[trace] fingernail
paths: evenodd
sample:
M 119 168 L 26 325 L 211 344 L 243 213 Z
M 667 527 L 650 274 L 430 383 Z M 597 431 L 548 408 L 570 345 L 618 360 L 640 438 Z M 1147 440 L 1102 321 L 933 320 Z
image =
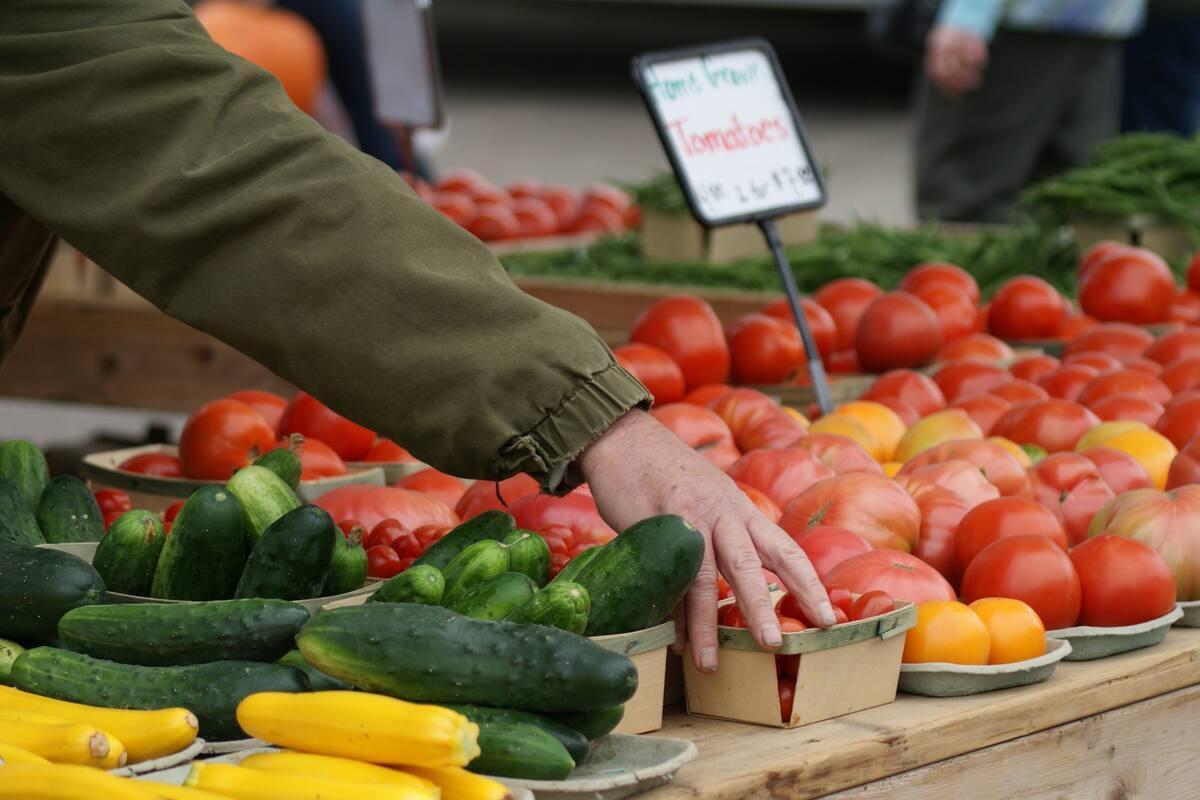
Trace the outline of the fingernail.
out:
M 718 663 L 716 647 L 706 647 L 701 650 L 700 659 L 700 665 L 702 670 L 706 672 L 716 672 Z
M 831 626 L 836 624 L 836 618 L 833 611 L 832 605 L 827 601 L 820 602 L 820 613 L 824 625 Z
M 760 635 L 764 644 L 770 647 L 776 647 L 782 645 L 781 630 L 777 624 L 766 624 L 760 630 Z

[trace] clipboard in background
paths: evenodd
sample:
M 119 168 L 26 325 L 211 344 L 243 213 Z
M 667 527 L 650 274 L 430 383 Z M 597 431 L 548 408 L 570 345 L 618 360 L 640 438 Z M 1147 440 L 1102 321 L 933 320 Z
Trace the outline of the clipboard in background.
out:
M 442 82 L 431 8 L 431 0 L 363 0 L 367 55 L 379 119 L 390 125 L 407 129 L 442 127 L 444 120 Z

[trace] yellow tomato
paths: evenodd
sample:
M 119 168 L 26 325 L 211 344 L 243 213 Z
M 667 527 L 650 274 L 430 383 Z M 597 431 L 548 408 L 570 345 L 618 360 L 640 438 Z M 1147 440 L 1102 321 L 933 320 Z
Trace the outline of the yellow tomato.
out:
M 1171 464 L 1178 452 L 1172 442 L 1156 431 L 1138 429 L 1117 435 L 1103 440 L 1103 446 L 1125 452 L 1134 458 L 1147 472 L 1156 488 L 1160 490 L 1165 488 Z
M 907 632 L 902 660 L 906 663 L 948 663 L 968 665 L 984 665 L 988 663 L 990 650 L 990 638 L 988 630 L 981 618 L 969 607 L 957 601 L 928 601 L 918 605 L 916 626 Z
M 1028 468 L 1034 464 L 1027 451 L 1019 445 L 1011 440 L 1004 437 L 996 436 L 988 437 L 988 440 L 1001 446 L 1016 458 L 1023 468 Z
M 886 477 L 895 477 L 903 467 L 902 462 L 888 461 L 880 464 Z
M 870 401 L 853 401 L 842 404 L 834 410 L 833 415 L 850 417 L 858 422 L 875 436 L 879 442 L 882 455 L 880 460 L 887 461 L 893 458 L 896 447 L 906 431 L 906 426 L 902 419 L 890 408 L 882 404 Z
M 879 440 L 869 429 L 856 419 L 846 416 L 831 414 L 819 419 L 812 423 L 808 429 L 810 433 L 826 433 L 840 435 L 851 439 L 859 444 L 877 461 L 882 461 L 883 447 Z
M 1081 452 L 1094 446 L 1107 445 L 1107 441 L 1116 436 L 1135 431 L 1150 430 L 1149 426 L 1139 420 L 1112 420 L 1100 424 L 1090 430 L 1081 437 L 1076 446 L 1076 452 Z
M 965 439 L 982 439 L 983 435 L 981 430 L 964 411 L 957 409 L 947 409 L 930 415 L 920 420 L 906 431 L 898 444 L 893 460 L 904 463 L 922 452 L 946 441 Z
M 1039 657 L 1045 653 L 1045 628 L 1040 618 L 1032 608 L 1021 600 L 1008 598 L 982 598 L 970 604 L 970 608 L 982 620 L 988 631 L 991 644 L 988 663 L 993 665 L 1011 663 Z
M 806 428 L 810 425 L 810 420 L 798 410 L 789 406 L 782 406 L 783 411 L 788 414 L 799 422 Z

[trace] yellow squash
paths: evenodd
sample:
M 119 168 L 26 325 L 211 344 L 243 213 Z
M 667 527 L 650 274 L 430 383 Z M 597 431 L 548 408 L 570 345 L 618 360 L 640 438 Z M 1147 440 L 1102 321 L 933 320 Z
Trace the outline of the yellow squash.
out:
M 366 783 L 382 783 L 408 787 L 429 800 L 439 800 L 440 793 L 438 787 L 429 781 L 391 768 L 345 758 L 287 751 L 255 754 L 241 761 L 240 765 L 247 768 L 276 773 L 305 775 Z
M 502 783 L 457 767 L 429 768 L 410 767 L 406 769 L 413 774 L 431 781 L 441 789 L 441 800 L 508 800 L 512 797 L 507 787 Z
M 142 791 L 145 800 L 231 800 L 228 796 L 191 788 L 157 783 L 149 781 L 131 781 Z
M 319 778 L 308 775 L 284 775 L 224 764 L 194 762 L 185 782 L 185 786 L 228 796 L 237 800 L 425 800 L 427 795 L 407 787 L 376 783 L 368 783 Z
M 51 762 L 43 757 L 17 746 L 0 742 L 0 766 L 9 765 L 49 765 Z
M 34 722 L 22 722 L 0 719 L 0 740 L 32 752 L 56 763 L 110 768 L 105 765 L 112 749 L 121 747 L 119 742 L 111 741 L 105 733 L 92 726 L 81 724 L 50 724 Z
M 27 722 L 48 725 L 73 725 L 71 721 L 60 717 L 33 711 L 0 707 L 0 722 Z M 100 731 L 108 738 L 109 746 L 109 751 L 101 763 L 94 765 L 104 769 L 114 769 L 125 765 L 127 758 L 126 748 L 117 737 L 105 731 Z
M 361 692 L 329 691 L 303 694 L 279 693 L 258 693 L 245 698 L 236 709 L 238 722 L 249 735 L 280 746 L 304 752 L 349 758 L 380 764 L 430 766 L 465 766 L 479 755 L 478 726 L 457 713 L 441 707 L 415 704 L 380 695 Z
M 100 708 L 43 697 L 0 685 L 0 707 L 32 711 L 66 719 L 72 722 L 93 725 L 119 738 L 126 748 L 129 764 L 158 758 L 178 752 L 189 746 L 196 738 L 199 726 L 196 716 L 183 707 L 149 711 Z
M 0 800 L 146 800 L 149 796 L 136 786 L 136 782 L 115 777 L 101 770 L 88 767 L 63 765 L 19 766 L 0 767 Z

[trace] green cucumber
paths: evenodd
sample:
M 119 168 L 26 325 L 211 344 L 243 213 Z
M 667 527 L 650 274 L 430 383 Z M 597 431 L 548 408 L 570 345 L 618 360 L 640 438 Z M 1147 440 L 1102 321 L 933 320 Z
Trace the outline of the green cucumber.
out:
M 557 628 L 581 635 L 586 629 L 588 620 L 590 603 L 587 591 L 580 585 L 570 581 L 556 581 L 543 588 L 525 603 L 512 611 L 505 619 L 513 623 L 541 625 Z
M 545 730 L 533 725 L 511 722 L 494 722 L 479 725 L 478 743 L 482 753 L 468 765 L 467 769 L 478 774 L 522 779 L 555 781 L 566 779 L 575 768 L 575 762 L 562 744 Z
M 504 572 L 483 582 L 464 594 L 459 594 L 453 605 L 447 603 L 446 607 L 455 612 L 471 618 L 490 621 L 497 621 L 505 618 L 516 609 L 532 599 L 537 591 L 536 585 L 527 575 L 516 572 Z
M 547 542 L 537 533 L 523 530 L 515 530 L 503 539 L 502 543 L 509 546 L 510 570 L 528 575 L 538 587 L 545 586 L 549 578 L 551 555 Z
M 550 715 L 552 719 L 577 731 L 583 735 L 589 740 L 595 740 L 613 731 L 624 717 L 624 705 L 614 705 L 588 711 L 566 712 Z
M 699 570 L 704 551 L 704 539 L 697 530 L 681 518 L 673 515 L 662 515 L 643 520 L 626 529 L 604 547 L 576 576 L 575 581 L 587 590 L 591 603 L 586 634 L 592 636 L 631 632 L 655 626 L 665 620 L 685 594 Z
M 595 545 L 579 553 L 566 564 L 555 577 L 553 582 L 564 582 L 569 581 L 574 582 L 578 575 L 604 548 L 600 545 Z
M 501 709 L 469 705 L 449 705 L 447 707 L 465 716 L 471 721 L 483 726 L 498 723 L 515 723 L 529 725 L 539 728 L 554 737 L 568 752 L 575 764 L 579 764 L 586 758 L 588 751 L 588 739 L 578 731 L 548 717 L 530 712 L 508 709 Z
M 171 535 L 165 539 L 152 582 L 151 597 L 184 600 L 216 600 L 233 598 L 246 560 L 246 522 L 241 506 L 234 494 L 220 486 L 210 485 L 199 488 L 189 497 L 173 523 Z
M 42 493 L 49 480 L 48 464 L 42 451 L 32 443 L 22 440 L 11 440 L 0 443 L 0 477 L 12 480 L 18 487 L 29 515 L 36 514 Z
M 301 479 L 302 469 L 302 464 L 298 451 L 304 440 L 303 435 L 294 433 L 289 438 L 289 445 L 273 449 L 261 455 L 254 461 L 253 465 L 267 468 L 277 475 L 294 492 L 298 487 Z
M 14 642 L 2 639 L 0 639 L 0 685 L 9 685 L 11 682 L 10 678 L 12 666 L 16 659 L 25 649 Z
M 269 526 L 255 545 L 246 563 L 234 596 L 238 598 L 271 598 L 287 600 L 309 599 L 320 596 L 329 573 L 336 539 L 342 537 L 328 512 L 314 505 L 305 505 L 287 513 Z
M 289 486 L 274 472 L 266 467 L 251 465 L 235 473 L 226 484 L 226 488 L 239 501 L 245 517 L 246 549 L 251 550 L 269 526 L 287 513 L 300 507 L 301 501 Z
M 413 565 L 430 565 L 444 571 L 448 564 L 466 548 L 478 542 L 488 540 L 499 541 L 515 529 L 515 522 L 512 516 L 502 511 L 492 510 L 478 515 L 464 522 L 433 543 L 417 560 Z
M 93 565 L 103 578 L 109 591 L 141 596 L 149 595 L 166 537 L 163 526 L 158 516 L 147 511 L 135 509 L 124 513 L 111 523 L 108 531 L 98 544 L 93 560 Z
M 47 483 L 42 493 L 36 516 L 37 523 L 43 536 L 48 543 L 99 542 L 104 535 L 103 516 L 93 494 L 82 480 L 72 475 L 61 475 L 53 478 Z
M 453 607 L 467 594 L 487 580 L 509 570 L 508 547 L 500 542 L 492 540 L 484 540 L 471 545 L 454 558 L 443 571 L 445 579 L 445 590 L 442 601 L 442 606 Z
M 637 672 L 631 660 L 579 636 L 547 627 L 472 620 L 439 607 L 410 604 L 375 603 L 326 611 L 311 618 L 297 637 L 297 645 L 308 661 L 323 672 L 362 688 L 415 702 L 471 704 L 545 712 L 591 709 L 626 702 L 637 689 Z
M 310 691 L 345 691 L 354 689 L 351 685 L 323 673 L 318 670 L 305 660 L 301 651 L 292 649 L 274 663 L 296 669 L 302 672 L 306 677 Z
M 0 637 L 24 643 L 51 641 L 57 636 L 57 626 L 61 617 L 74 608 L 101 602 L 105 592 L 105 582 L 92 566 L 78 557 L 52 549 L 0 543 Z
M 34 515 L 27 507 L 20 487 L 12 479 L 0 477 L 0 542 L 23 545 L 37 545 L 45 542 Z
M 445 581 L 441 571 L 430 565 L 414 565 L 403 572 L 383 582 L 369 598 L 367 602 L 408 603 L 430 605 L 440 605 L 445 589 Z
M 362 536 L 362 528 L 357 528 L 345 536 L 338 532 L 327 577 L 322 592 L 322 596 L 335 596 L 359 589 L 365 585 L 368 575 L 368 558 L 365 550 L 361 544 Z
M 21 654 L 14 664 L 11 677 L 15 688 L 51 698 L 106 708 L 153 710 L 182 706 L 193 712 L 200 722 L 199 735 L 210 742 L 248 738 L 236 721 L 236 706 L 247 696 L 261 692 L 306 692 L 309 686 L 303 673 L 290 667 L 246 661 L 219 661 L 190 666 L 154 667 L 121 664 L 51 647 L 38 647 Z
M 254 600 L 245 599 L 173 604 L 140 603 L 93 606 L 79 608 L 67 613 L 58 623 L 59 638 L 69 649 L 102 659 L 148 666 L 182 666 L 224 660 L 273 661 L 294 648 L 294 637 L 309 618 L 308 610 L 300 605 L 280 600 Z

